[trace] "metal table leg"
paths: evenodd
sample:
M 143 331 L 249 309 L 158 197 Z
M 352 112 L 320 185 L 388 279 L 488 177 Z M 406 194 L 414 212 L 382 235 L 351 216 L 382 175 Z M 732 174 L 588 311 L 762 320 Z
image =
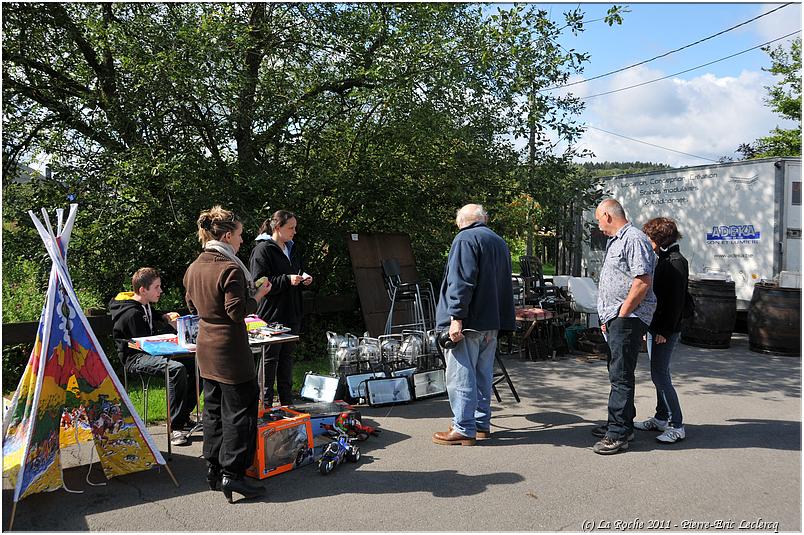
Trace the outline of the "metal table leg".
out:
M 168 452 L 167 461 L 172 460 L 172 442 L 171 444 L 172 435 L 171 420 L 170 415 L 171 411 L 170 402 L 170 396 L 169 363 L 171 359 L 169 357 L 165 357 L 167 361 L 165 367 L 165 385 L 167 414 L 166 415 L 167 441 Z
M 187 434 L 188 438 L 195 432 L 203 429 L 202 418 L 200 410 L 200 373 L 196 357 L 193 354 L 194 364 L 194 369 L 196 397 L 196 406 L 195 410 L 196 416 L 196 423 L 190 429 Z
M 259 397 L 260 407 L 264 409 L 265 407 L 264 399 L 265 383 L 265 370 L 264 372 L 265 362 L 266 344 L 261 344 L 261 352 L 260 363 L 258 373 Z

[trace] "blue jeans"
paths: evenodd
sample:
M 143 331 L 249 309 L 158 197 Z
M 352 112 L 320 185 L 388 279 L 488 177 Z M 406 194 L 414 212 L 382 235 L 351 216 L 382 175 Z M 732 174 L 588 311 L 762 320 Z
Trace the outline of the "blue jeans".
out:
M 670 362 L 673 350 L 679 339 L 681 333 L 675 333 L 669 337 L 665 343 L 661 344 L 656 343 L 653 334 L 647 333 L 647 345 L 651 366 L 651 378 L 656 388 L 657 402 L 655 418 L 664 421 L 669 421 L 672 427 L 682 427 L 683 418 L 677 394 L 672 383 L 670 372 Z
M 638 355 L 647 326 L 639 319 L 635 317 L 617 317 L 607 322 L 607 340 L 611 353 L 609 368 L 609 376 L 611 387 L 608 404 L 608 422 L 607 437 L 614 439 L 625 439 L 633 430 L 633 423 L 636 413 L 634 402 L 635 378 L 635 371 Z
M 453 429 L 464 436 L 475 437 L 478 428 L 486 430 L 490 429 L 493 371 L 497 340 L 497 330 L 464 333 L 465 337 L 454 349 L 444 350 L 446 361 L 446 384 L 450 405 L 454 416 Z

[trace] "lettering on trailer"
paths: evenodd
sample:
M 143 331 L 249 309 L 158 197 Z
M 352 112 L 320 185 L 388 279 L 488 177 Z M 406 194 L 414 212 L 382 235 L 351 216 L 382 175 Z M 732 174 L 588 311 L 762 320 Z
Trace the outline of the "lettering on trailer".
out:
M 715 242 L 726 243 L 746 243 L 757 242 L 760 238 L 760 231 L 752 225 L 748 224 L 744 225 L 729 225 L 713 226 L 712 231 L 706 233 L 706 239 L 707 243 Z
M 749 177 L 743 177 L 733 176 L 727 181 L 733 184 L 738 189 L 751 189 L 759 180 L 759 174 L 755 174 Z

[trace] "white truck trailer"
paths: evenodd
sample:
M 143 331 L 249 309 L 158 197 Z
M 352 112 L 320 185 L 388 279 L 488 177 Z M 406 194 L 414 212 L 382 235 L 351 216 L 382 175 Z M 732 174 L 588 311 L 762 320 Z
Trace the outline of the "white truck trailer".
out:
M 690 273 L 727 272 L 735 282 L 738 310 L 746 310 L 751 299 L 754 283 L 762 279 L 771 279 L 783 271 L 801 272 L 801 158 L 766 158 L 761 159 L 608 177 L 603 179 L 604 195 L 617 199 L 623 206 L 629 220 L 639 228 L 651 218 L 662 216 L 674 218 L 683 237 L 680 243 L 681 252 L 689 261 Z M 591 211 L 584 213 L 584 219 L 591 225 L 591 237 L 582 241 L 582 271 L 597 280 L 605 249 L 606 237 L 600 232 Z

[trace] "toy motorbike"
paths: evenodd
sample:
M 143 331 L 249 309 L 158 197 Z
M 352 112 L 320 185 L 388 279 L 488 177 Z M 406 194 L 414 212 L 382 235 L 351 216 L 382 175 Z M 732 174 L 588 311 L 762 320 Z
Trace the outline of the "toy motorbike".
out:
M 323 475 L 328 475 L 338 464 L 342 463 L 345 459 L 351 462 L 358 462 L 361 456 L 360 450 L 358 445 L 354 443 L 354 439 L 343 433 L 339 433 L 337 439 L 327 445 L 319 461 L 319 472 Z

